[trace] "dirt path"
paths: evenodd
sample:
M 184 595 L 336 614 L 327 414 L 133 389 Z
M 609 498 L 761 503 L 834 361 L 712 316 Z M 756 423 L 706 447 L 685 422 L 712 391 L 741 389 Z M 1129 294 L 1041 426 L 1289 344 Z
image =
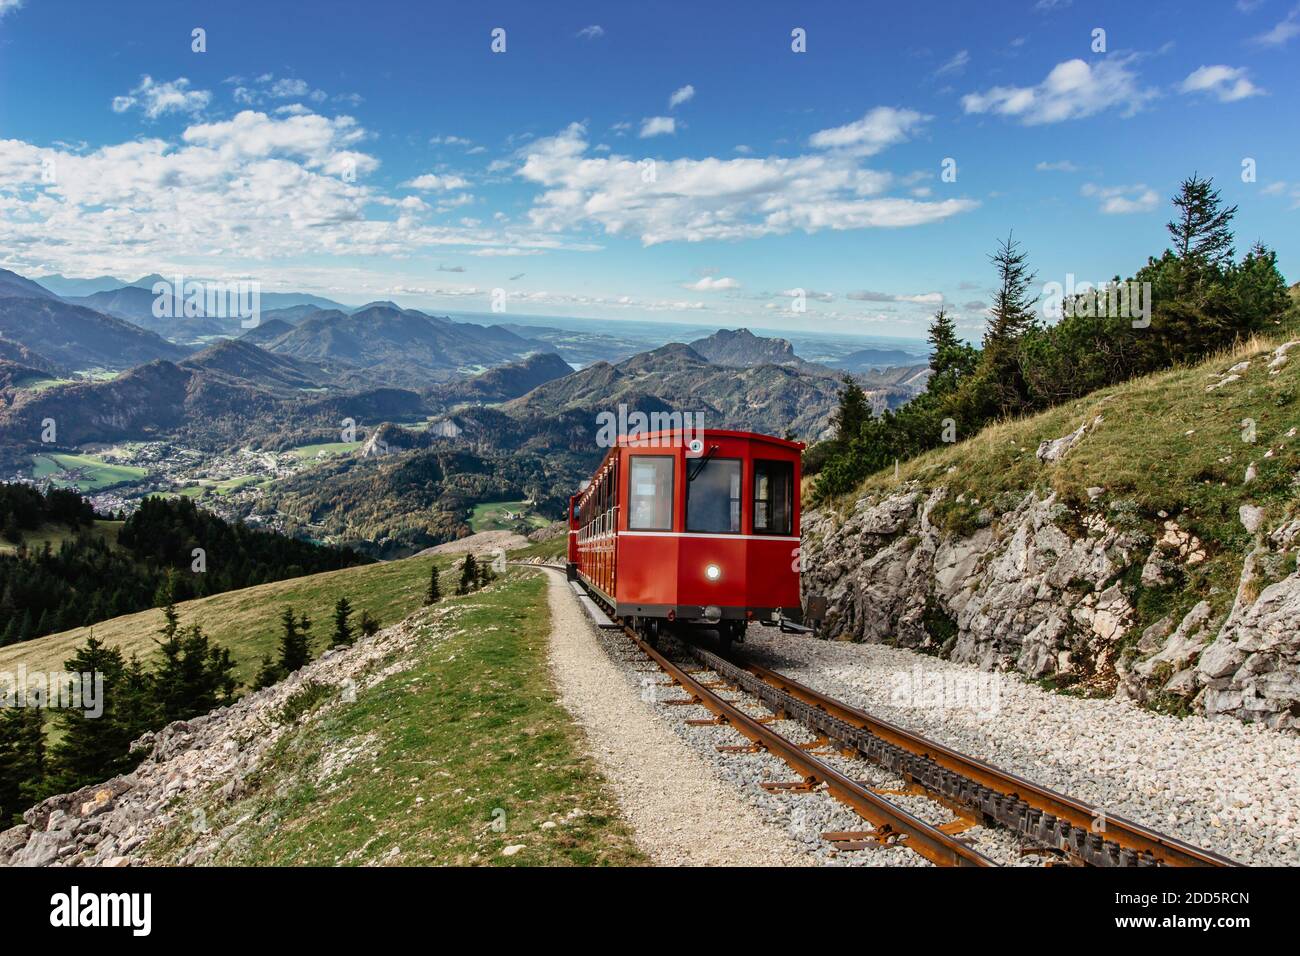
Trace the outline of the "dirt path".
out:
M 643 850 L 659 865 L 712 865 L 779 866 L 808 865 L 808 859 L 782 831 L 768 824 L 659 720 L 598 644 L 593 629 L 561 574 L 544 572 L 548 580 L 548 599 L 552 617 L 551 668 L 561 701 L 585 732 L 590 752 L 606 776 Z

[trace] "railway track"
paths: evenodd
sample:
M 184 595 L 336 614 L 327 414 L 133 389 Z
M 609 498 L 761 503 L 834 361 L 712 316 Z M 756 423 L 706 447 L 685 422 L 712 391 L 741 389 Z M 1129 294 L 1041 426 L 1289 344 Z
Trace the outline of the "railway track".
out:
M 805 792 L 824 785 L 828 794 L 850 807 L 872 826 L 871 830 L 826 833 L 822 836 L 844 851 L 899 844 L 940 866 L 999 866 L 956 835 L 967 826 L 999 827 L 1014 833 L 1034 852 L 1042 852 L 1066 864 L 1107 867 L 1195 866 L 1238 866 L 1236 862 L 1038 785 L 876 717 L 743 657 L 725 658 L 691 641 L 678 642 L 701 669 L 717 675 L 717 681 L 705 681 L 646 641 L 632 628 L 621 624 L 621 631 L 688 696 L 668 703 L 700 705 L 714 717 L 689 723 L 730 726 L 751 742 L 732 751 L 767 752 L 781 759 L 800 776 L 797 781 L 767 785 L 774 791 Z M 910 793 L 927 797 L 957 813 L 956 827 L 931 825 L 895 805 L 865 783 L 848 776 L 810 750 L 834 751 L 845 757 L 861 758 L 904 779 Z M 757 719 L 717 692 L 722 688 L 742 692 L 762 703 L 773 716 Z M 816 744 L 796 743 L 770 726 L 778 720 L 792 720 L 816 736 Z
M 1108 867 L 1149 866 L 1237 866 L 1234 861 L 1058 793 L 880 719 L 753 662 L 723 658 L 696 645 L 687 645 L 689 652 L 706 667 L 762 700 L 767 706 L 818 733 L 851 754 L 898 774 L 914 789 L 985 825 L 999 825 L 1016 833 L 1025 840 L 1072 863 Z

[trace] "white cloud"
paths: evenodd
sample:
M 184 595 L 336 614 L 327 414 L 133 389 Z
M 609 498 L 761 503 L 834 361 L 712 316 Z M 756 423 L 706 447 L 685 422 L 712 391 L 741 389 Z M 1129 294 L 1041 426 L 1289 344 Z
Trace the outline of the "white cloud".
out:
M 672 117 L 657 116 L 643 119 L 639 135 L 641 139 L 666 134 L 674 134 L 676 130 L 676 120 Z
M 696 93 L 693 85 L 687 84 L 674 91 L 671 95 L 669 101 L 669 108 L 671 109 L 692 99 Z
M 150 75 L 143 75 L 139 85 L 127 95 L 114 97 L 111 104 L 114 112 L 123 113 L 138 105 L 150 120 L 172 112 L 185 112 L 196 113 L 206 108 L 211 99 L 210 91 L 189 89 L 190 81 L 182 76 L 171 82 L 155 82 Z
M 469 186 L 468 180 L 456 175 L 440 175 L 427 173 L 400 184 L 405 187 L 426 191 L 446 191 L 463 189 Z
M 379 160 L 359 149 L 367 134 L 349 117 L 294 116 L 274 117 L 247 111 L 225 122 L 194 124 L 174 138 L 144 138 L 88 150 L 77 146 L 43 147 L 12 139 L 0 139 L 0 245 L 12 267 L 89 274 L 139 274 L 183 268 L 187 273 L 217 275 L 260 273 L 263 279 L 300 283 L 323 291 L 370 293 L 377 284 L 370 266 L 357 266 L 358 257 L 408 258 L 418 254 L 446 255 L 447 250 L 511 250 L 524 255 L 559 249 L 596 252 L 601 246 L 501 221 L 490 226 L 430 224 L 431 210 L 420 195 L 390 196 L 365 182 L 366 174 L 379 167 Z
M 890 146 L 907 139 L 931 117 L 909 109 L 899 109 L 881 106 L 868 111 L 861 119 L 845 125 L 819 131 L 810 137 L 809 144 L 816 148 L 846 149 L 862 156 L 873 155 Z
M 6 14 L 21 7 L 24 0 L 0 0 L 0 18 Z
M 859 167 L 857 157 L 845 151 L 792 157 L 682 159 L 658 162 L 651 182 L 636 159 L 620 155 L 596 156 L 589 154 L 585 125 L 574 123 L 560 133 L 527 146 L 518 175 L 545 188 L 530 210 L 530 220 L 539 228 L 557 231 L 596 222 L 610 234 L 638 236 L 646 246 L 663 242 L 750 238 L 789 232 L 911 226 L 937 221 L 976 207 L 974 200 L 952 198 L 934 203 L 882 195 L 894 181 L 890 173 Z
M 971 93 L 962 98 L 963 109 L 970 114 L 994 113 L 1019 119 L 1025 125 L 1046 124 L 1087 117 L 1109 109 L 1120 109 L 1125 117 L 1134 114 L 1156 95 L 1155 91 L 1141 87 L 1137 74 L 1129 68 L 1133 58 L 1112 57 L 1092 65 L 1080 58 L 1058 63 L 1041 83 L 1029 87 L 999 86 L 982 93 Z
M 741 287 L 741 283 L 736 279 L 728 277 L 722 277 L 716 278 L 705 276 L 695 282 L 684 284 L 683 288 L 694 291 L 724 291 L 737 289 Z
M 1271 30 L 1253 38 L 1254 43 L 1265 46 L 1283 46 L 1300 34 L 1300 5 L 1296 5 L 1281 22 L 1280 20 Z
M 970 60 L 970 55 L 968 50 L 963 49 L 959 51 L 937 69 L 933 73 L 937 77 L 948 75 L 958 75 L 964 71 Z
M 864 290 L 847 292 L 846 298 L 855 301 L 878 302 L 893 302 L 932 305 L 942 304 L 945 296 L 939 292 L 933 292 L 917 294 L 895 294 Z
M 1080 167 L 1071 161 L 1066 160 L 1052 162 L 1046 161 L 1041 161 L 1037 163 L 1035 169 L 1038 171 L 1052 171 L 1069 173 L 1078 172 Z
M 1159 197 L 1157 193 L 1143 184 L 1129 186 L 1103 187 L 1088 182 L 1081 189 L 1082 196 L 1100 199 L 1100 211 L 1104 214 L 1129 214 L 1149 212 L 1157 208 Z
M 1213 66 L 1201 66 L 1186 77 L 1179 88 L 1182 93 L 1205 93 L 1213 96 L 1221 102 L 1231 102 L 1262 94 L 1263 90 L 1253 84 L 1247 77 L 1245 67 Z
M 592 24 L 579 30 L 575 36 L 582 39 L 597 39 L 601 37 L 605 34 L 604 28 L 599 25 Z

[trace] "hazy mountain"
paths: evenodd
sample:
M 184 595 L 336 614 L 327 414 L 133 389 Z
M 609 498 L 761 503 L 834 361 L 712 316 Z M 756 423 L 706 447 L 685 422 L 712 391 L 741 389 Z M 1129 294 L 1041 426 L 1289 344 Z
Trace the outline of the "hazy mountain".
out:
M 92 295 L 98 292 L 116 289 L 126 285 L 125 281 L 109 276 L 104 276 L 89 278 L 71 278 L 56 274 L 38 277 L 34 280 L 43 287 L 61 297 L 75 297 Z
M 264 314 L 262 321 L 255 327 L 243 333 L 239 340 L 262 345 L 290 332 L 294 327 L 293 323 L 283 318 L 269 318 Z M 292 310 L 277 310 L 277 313 L 283 313 Z
M 57 300 L 58 296 L 37 283 L 18 274 L 4 269 L 0 269 L 0 299 L 7 298 L 44 299 Z
M 35 369 L 48 374 L 54 375 L 63 374 L 66 370 L 30 349 L 17 343 L 0 338 L 0 359 L 10 363 Z
M 0 298 L 0 337 L 25 347 L 52 362 L 71 369 L 103 368 L 124 369 L 159 358 L 176 359 L 184 357 L 189 351 L 133 324 L 88 308 L 64 302 L 43 289 L 47 298 Z
M 837 406 L 838 385 L 832 377 L 806 374 L 791 366 L 769 364 L 743 368 L 713 364 L 688 345 L 673 343 L 612 365 L 604 361 L 539 387 L 502 407 L 509 412 L 552 416 L 569 410 L 582 410 L 593 416 L 600 411 L 617 411 L 618 404 L 626 404 L 629 411 L 668 411 L 702 413 L 706 427 L 743 429 L 783 435 L 788 429 L 805 438 L 817 437 L 827 429 L 831 412 Z
M 538 386 L 573 373 L 572 367 L 557 355 L 550 353 L 538 353 L 522 361 L 496 367 L 466 380 L 448 383 L 429 390 L 429 398 L 449 405 L 463 402 L 482 403 L 501 402 L 518 397 Z
M 262 341 L 268 350 L 332 367 L 343 366 L 366 370 L 366 377 L 373 382 L 421 388 L 458 370 L 496 365 L 515 360 L 531 350 L 529 342 L 503 328 L 462 323 L 384 304 L 373 304 L 351 314 L 333 309 L 312 313 L 289 332 Z
M 226 340 L 192 356 L 181 363 L 182 367 L 202 371 L 227 380 L 250 384 L 274 393 L 295 393 L 307 389 L 319 389 L 331 383 L 331 376 L 318 366 L 287 356 L 274 354 L 244 340 Z
M 906 367 L 916 365 L 918 360 L 925 357 L 897 349 L 886 349 L 866 348 L 827 362 L 833 368 L 856 373 L 892 367 Z
M 79 304 L 127 321 L 177 343 L 194 343 L 203 339 L 237 334 L 241 331 L 239 319 L 198 316 L 185 317 L 183 300 L 179 303 L 173 298 L 169 309 L 171 316 L 158 317 L 153 313 L 158 297 L 148 288 L 137 286 L 125 286 L 117 289 L 102 291 L 88 296 L 68 298 L 69 302 Z
M 735 330 L 721 329 L 709 336 L 689 343 L 693 350 L 712 363 L 731 366 L 746 367 L 768 364 L 782 365 L 795 367 L 810 374 L 833 375 L 832 369 L 806 361 L 795 354 L 792 344 L 784 338 L 755 336 L 749 329 L 743 328 Z

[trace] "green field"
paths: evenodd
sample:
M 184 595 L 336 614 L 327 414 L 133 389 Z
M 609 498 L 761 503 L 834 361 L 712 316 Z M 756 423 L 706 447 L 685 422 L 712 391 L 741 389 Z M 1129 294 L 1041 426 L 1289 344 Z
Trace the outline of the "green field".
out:
M 382 664 L 390 674 L 372 687 L 360 680 L 355 702 L 341 700 L 336 689 L 322 684 L 299 694 L 307 714 L 286 732 L 247 781 L 248 791 L 233 804 L 213 794 L 199 798 L 210 830 L 204 835 L 182 824 L 165 830 L 144 848 L 149 859 L 173 865 L 200 842 L 214 848 L 198 862 L 209 865 L 490 865 L 523 866 L 644 864 L 600 774 L 583 752 L 581 732 L 557 702 L 549 674 L 547 651 L 549 620 L 544 573 L 515 570 L 489 588 L 467 597 L 446 599 L 436 610 L 420 614 L 415 648 Z M 182 818 L 189 822 L 194 811 L 188 803 Z M 523 847 L 511 856 L 502 853 L 507 846 Z
M 477 504 L 473 507 L 469 523 L 472 531 L 476 533 L 484 531 L 501 530 L 518 530 L 523 526 L 532 529 L 544 527 L 551 521 L 530 511 L 531 506 L 522 500 L 508 502 L 490 502 Z M 525 516 L 521 519 L 506 519 L 505 514 L 506 510 L 516 514 L 523 512 Z
M 322 443 L 300 446 L 289 450 L 303 460 L 312 460 L 322 453 L 328 457 L 350 454 L 361 448 L 364 443 L 359 441 L 341 442 Z
M 259 486 L 270 485 L 274 479 L 261 475 L 248 475 L 235 478 L 217 480 L 201 479 L 198 484 L 184 487 L 177 490 L 175 494 L 191 498 L 201 498 L 213 493 L 221 495 L 225 495 L 251 484 Z
M 77 489 L 82 492 L 94 491 L 122 483 L 140 480 L 149 474 L 146 469 L 131 466 L 111 464 L 96 456 L 50 453 L 32 456 L 32 477 L 36 479 L 51 478 L 56 485 Z M 81 477 L 75 477 L 69 472 L 79 472 Z
M 276 649 L 280 631 L 278 616 L 282 608 L 289 605 L 311 617 L 316 650 L 328 643 L 330 615 L 338 597 L 348 596 L 358 617 L 366 609 L 384 624 L 394 623 L 420 606 L 428 584 L 430 558 L 413 558 L 326 572 L 183 602 L 179 608 L 182 623 L 199 622 L 210 637 L 230 649 L 238 663 L 236 677 L 245 684 L 250 683 L 262 655 Z M 156 632 L 162 621 L 162 612 L 154 609 L 107 620 L 86 628 L 80 628 L 0 648 L 0 671 L 13 671 L 21 662 L 31 671 L 60 671 L 64 662 L 92 633 L 106 643 L 146 659 L 155 651 Z M 450 567 L 452 557 L 439 557 L 439 567 Z M 449 574 L 442 586 L 446 594 L 454 585 Z

